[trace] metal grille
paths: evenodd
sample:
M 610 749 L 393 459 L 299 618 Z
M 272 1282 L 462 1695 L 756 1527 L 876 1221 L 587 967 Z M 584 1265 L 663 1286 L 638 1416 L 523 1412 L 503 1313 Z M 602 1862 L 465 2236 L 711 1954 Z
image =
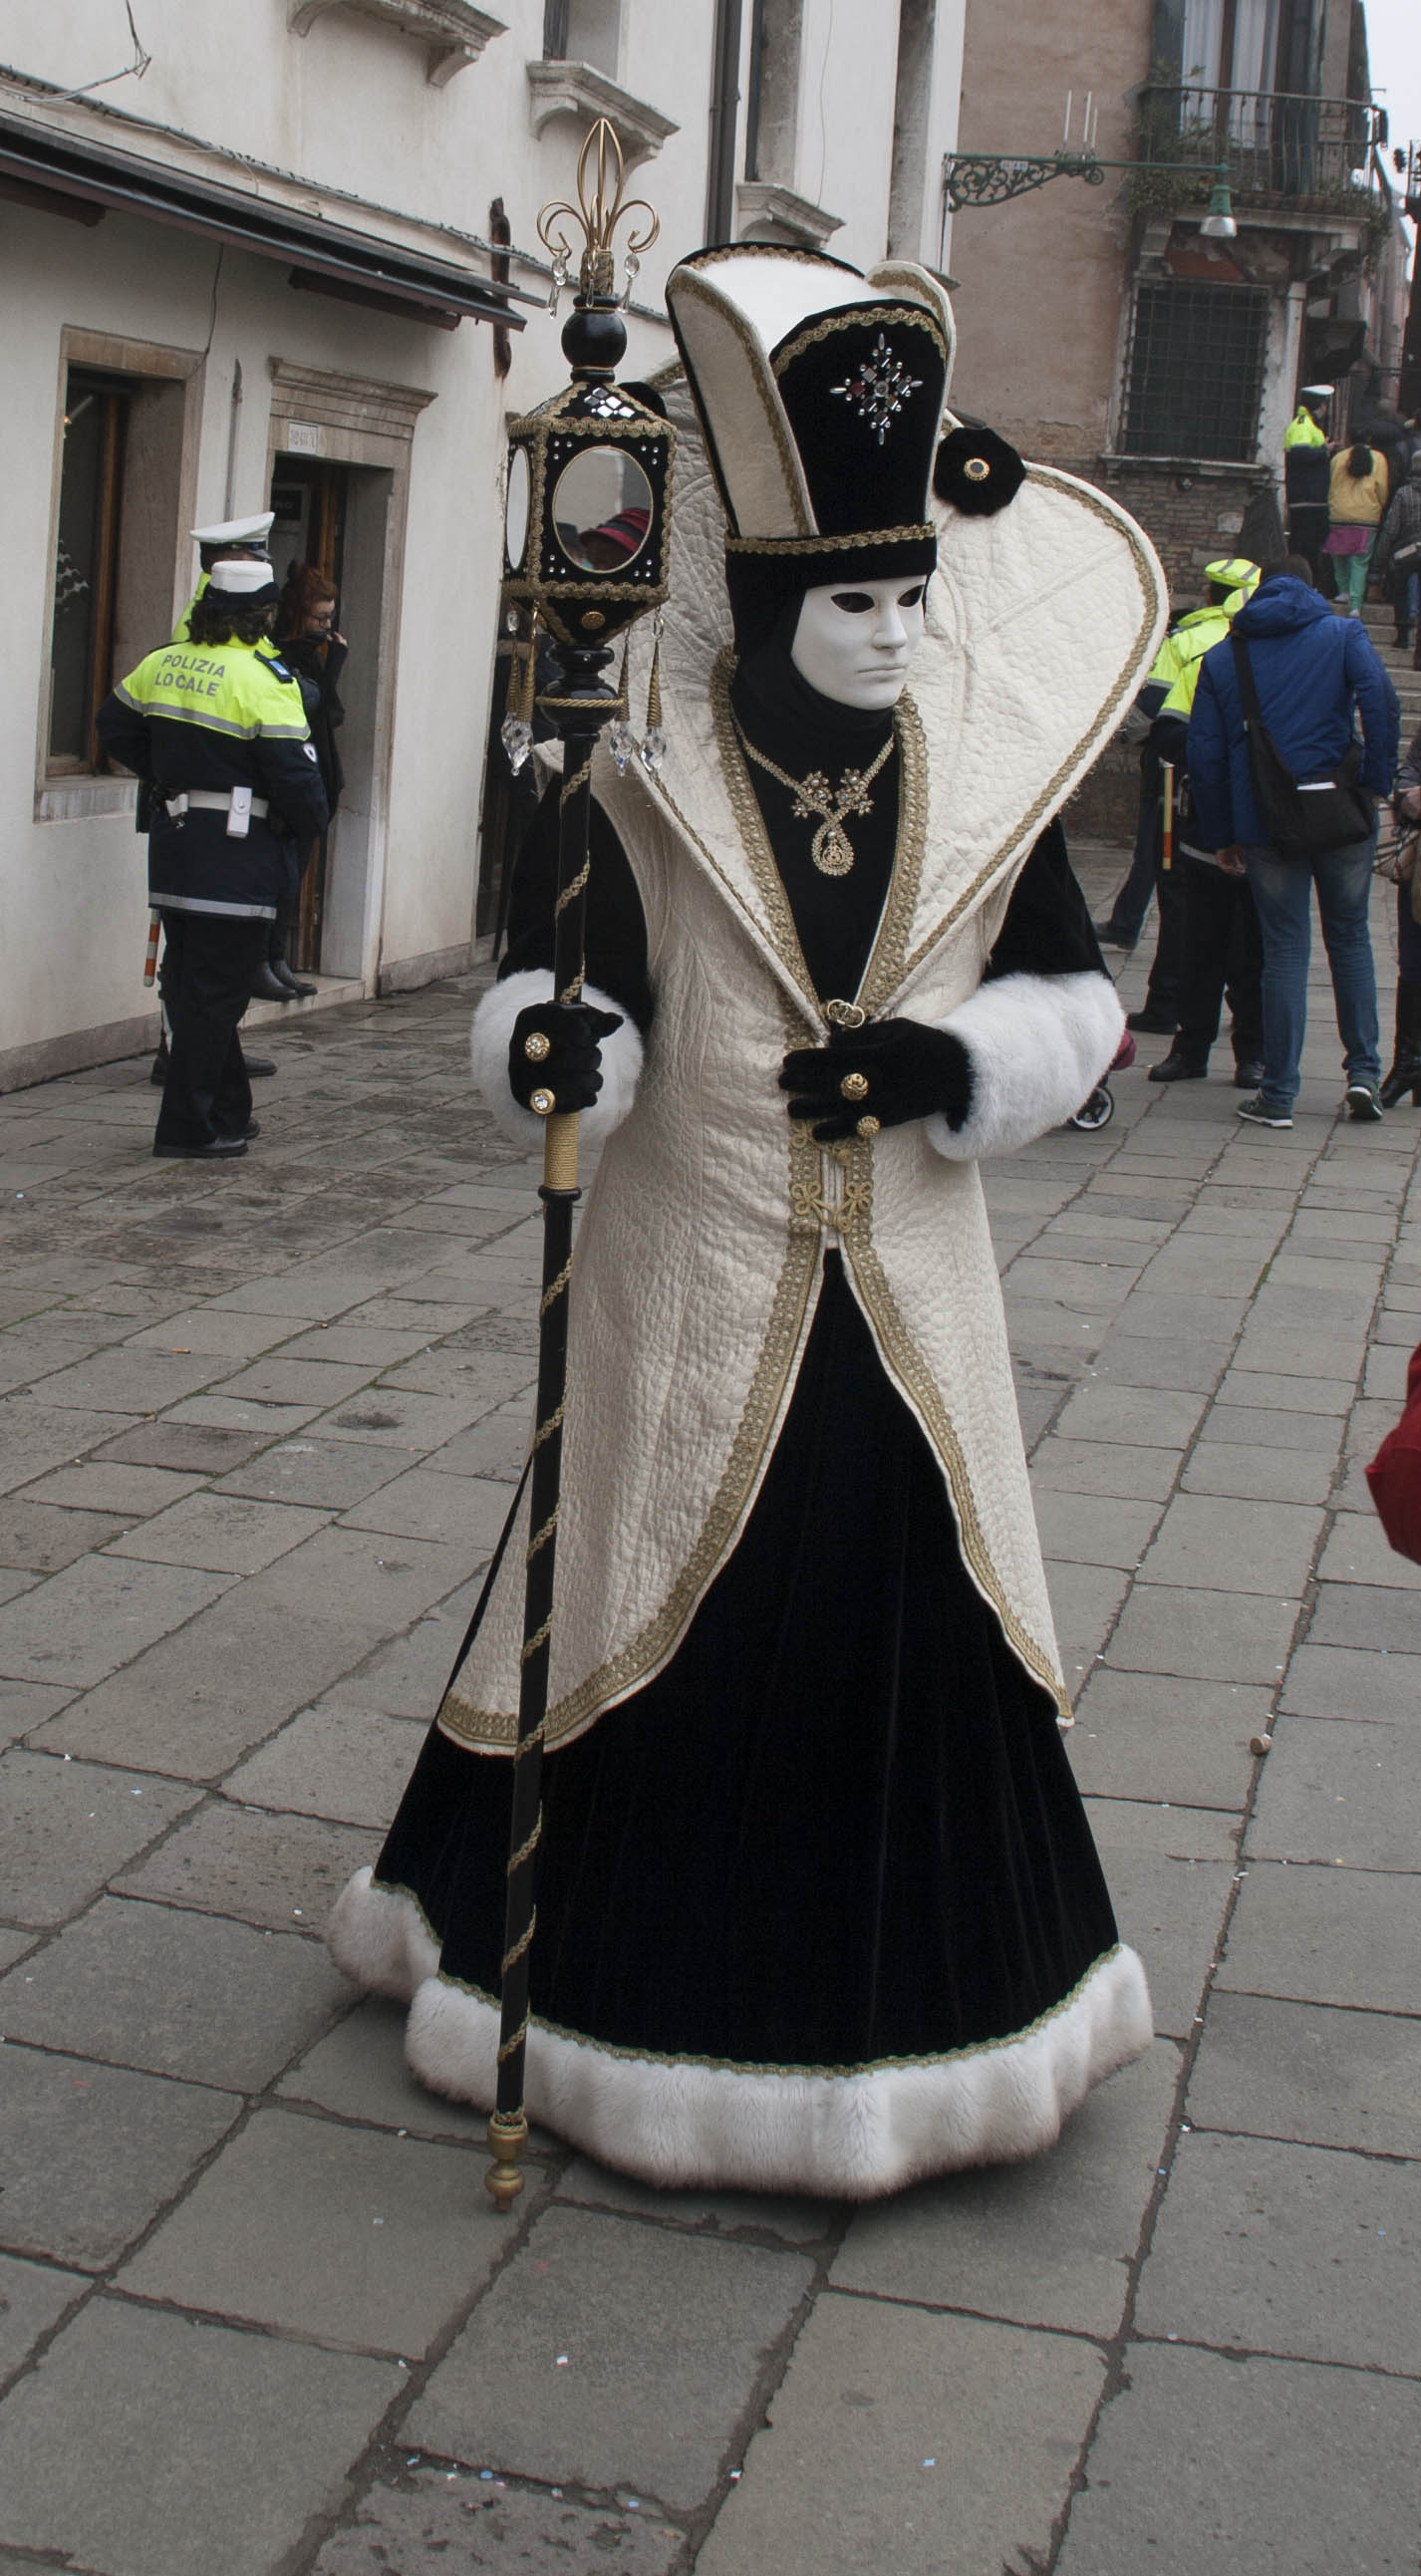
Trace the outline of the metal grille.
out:
M 1255 460 L 1267 326 L 1266 289 L 1168 281 L 1141 283 L 1136 291 L 1120 449 L 1124 454 L 1167 456 L 1229 462 L 1251 462 Z

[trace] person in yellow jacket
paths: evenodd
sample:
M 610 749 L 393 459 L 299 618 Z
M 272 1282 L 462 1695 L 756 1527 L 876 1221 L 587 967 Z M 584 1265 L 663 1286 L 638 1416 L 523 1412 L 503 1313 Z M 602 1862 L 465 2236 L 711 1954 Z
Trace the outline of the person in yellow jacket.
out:
M 1108 918 L 1094 924 L 1102 944 L 1132 949 L 1137 943 L 1152 891 L 1160 906 L 1159 934 L 1145 1004 L 1128 1019 L 1132 1030 L 1168 1035 L 1176 1025 L 1181 973 L 1183 886 L 1174 871 L 1162 869 L 1162 760 L 1175 760 L 1182 777 L 1182 744 L 1195 677 L 1204 655 L 1228 630 L 1228 618 L 1257 584 L 1260 570 L 1251 558 L 1217 558 L 1205 567 L 1206 602 L 1172 622 L 1135 704 L 1136 740 L 1143 731 L 1140 798 L 1134 854 L 1128 876 L 1116 894 Z
M 1324 552 L 1336 559 L 1348 615 L 1359 618 L 1365 597 L 1369 565 L 1389 496 L 1389 470 L 1383 454 L 1360 442 L 1338 453 L 1331 465 L 1328 500 L 1330 527 Z
M 161 646 L 116 686 L 97 714 L 97 731 L 107 754 L 143 781 L 150 795 L 149 900 L 162 914 L 168 952 L 165 997 L 171 1028 L 170 1055 L 154 1143 L 155 1155 L 223 1159 L 244 1153 L 252 1123 L 250 1089 L 237 1030 L 278 909 L 299 887 L 298 847 L 308 846 L 327 821 L 326 799 L 297 682 L 266 646 L 278 597 L 269 564 L 248 559 L 217 562 L 191 614 L 189 639 Z

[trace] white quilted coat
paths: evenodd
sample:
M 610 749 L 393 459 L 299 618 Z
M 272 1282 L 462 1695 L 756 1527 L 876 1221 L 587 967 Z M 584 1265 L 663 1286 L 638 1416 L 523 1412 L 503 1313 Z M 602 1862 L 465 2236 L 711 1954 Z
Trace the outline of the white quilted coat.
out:
M 678 562 L 662 660 L 668 756 L 659 782 L 598 757 L 593 786 L 627 849 L 646 915 L 656 1015 L 628 1114 L 610 1137 L 585 1211 L 575 1265 L 548 1742 L 567 1741 L 664 1666 L 748 1517 L 794 1386 L 828 1245 L 838 1244 L 883 1362 L 939 1457 L 969 1570 L 1026 1668 L 1065 1703 L 1026 1478 L 997 1279 L 975 1158 L 1025 1142 L 1074 1111 L 1111 1060 L 1122 1024 L 1111 985 L 1099 975 L 1009 977 L 977 990 L 1017 872 L 1038 835 L 1120 722 L 1152 659 L 1165 614 L 1164 580 L 1147 541 L 1103 495 L 1049 469 L 1033 468 L 1014 502 L 994 518 L 943 513 L 925 637 L 903 722 L 899 859 L 861 999 L 874 1016 L 906 1015 L 953 1027 L 973 1057 L 972 1113 L 960 1135 L 931 1120 L 826 1152 L 790 1125 L 776 1079 L 786 1048 L 826 1036 L 729 727 L 716 719 L 725 681 L 719 512 L 708 476 L 677 473 Z M 475 1647 L 439 1722 L 466 1746 L 508 1751 L 515 1735 L 526 1501 Z M 548 980 L 519 976 L 493 989 L 475 1021 L 475 1061 L 495 1110 L 531 1135 L 538 1122 L 513 1106 L 503 1074 L 512 1016 Z M 638 1050 L 631 1030 L 610 1042 L 609 1093 L 630 1094 Z

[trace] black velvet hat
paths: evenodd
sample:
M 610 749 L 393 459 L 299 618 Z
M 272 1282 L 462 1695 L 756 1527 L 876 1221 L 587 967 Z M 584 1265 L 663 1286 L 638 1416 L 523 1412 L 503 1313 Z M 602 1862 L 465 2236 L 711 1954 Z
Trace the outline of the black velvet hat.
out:
M 946 298 L 928 274 L 905 263 L 876 270 L 870 278 L 840 262 L 780 246 L 750 244 L 699 253 L 677 266 L 667 284 L 667 303 L 727 516 L 727 578 L 741 644 L 764 628 L 795 593 L 826 582 L 929 575 L 937 558 L 929 495 L 950 369 L 952 329 Z

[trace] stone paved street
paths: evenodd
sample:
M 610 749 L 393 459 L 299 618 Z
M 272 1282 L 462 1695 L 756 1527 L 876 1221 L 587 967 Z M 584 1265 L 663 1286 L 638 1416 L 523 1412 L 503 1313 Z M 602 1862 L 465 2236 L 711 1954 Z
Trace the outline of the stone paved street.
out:
M 464 1073 L 471 984 L 348 1006 L 276 1031 L 253 1154 L 225 1171 L 153 1161 L 146 1062 L 106 1068 L 0 1099 L 0 1988 L 0 2567 L 143 2576 L 432 2576 L 438 2569 L 781 2576 L 1402 2576 L 1417 2565 L 1420 2353 L 1421 1573 L 1386 1551 L 1361 1471 L 1396 1411 L 1421 1317 L 1421 1113 L 1342 1125 L 1330 997 L 1316 976 L 1304 1089 L 1291 1134 L 1239 1129 L 1225 1042 L 1209 1083 L 1149 1087 L 1150 1039 L 1102 1134 L 1059 1133 L 988 1175 L 1062 1645 L 1080 1716 L 1071 1743 L 1123 1924 L 1150 1970 L 1159 2033 L 1152 2056 L 1099 2091 L 1047 2159 L 917 2190 L 876 2209 L 635 2189 L 541 2139 L 514 2219 L 487 2207 L 478 2123 L 406 2078 L 395 2009 L 358 2000 L 326 1960 L 320 1926 L 347 1871 L 374 1853 L 448 1669 L 521 1462 L 533 1369 L 534 1173 L 494 1131 Z M 1388 1032 L 1395 949 L 1383 892 L 1374 912 Z M 1101 850 L 1085 871 L 1098 908 L 1123 860 Z

